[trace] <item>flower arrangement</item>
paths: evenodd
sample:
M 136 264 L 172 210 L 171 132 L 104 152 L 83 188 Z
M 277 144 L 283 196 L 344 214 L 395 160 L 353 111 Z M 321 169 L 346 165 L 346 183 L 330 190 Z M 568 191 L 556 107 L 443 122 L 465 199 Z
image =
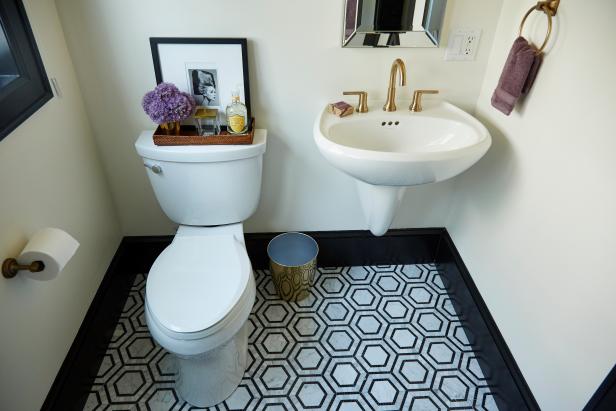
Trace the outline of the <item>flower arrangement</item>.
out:
M 194 98 L 189 94 L 181 91 L 173 84 L 164 82 L 157 85 L 155 89 L 145 94 L 142 101 L 142 106 L 144 110 L 153 121 L 158 124 L 164 129 L 168 131 L 175 127 L 176 133 L 179 131 L 179 122 L 191 116 L 195 110 L 196 104 Z

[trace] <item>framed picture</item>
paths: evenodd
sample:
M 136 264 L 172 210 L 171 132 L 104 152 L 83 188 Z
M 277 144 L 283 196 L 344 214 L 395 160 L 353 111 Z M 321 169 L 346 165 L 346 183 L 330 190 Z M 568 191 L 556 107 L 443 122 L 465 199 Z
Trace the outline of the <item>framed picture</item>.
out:
M 150 42 L 157 84 L 164 82 L 173 83 L 182 91 L 189 93 L 195 98 L 197 105 L 210 108 L 215 108 L 223 114 L 219 117 L 225 122 L 226 116 L 224 115 L 227 105 L 231 103 L 232 94 L 235 90 L 239 91 L 241 100 L 246 105 L 248 112 L 248 118 L 251 118 L 250 93 L 247 54 L 247 39 L 231 38 L 150 38 Z

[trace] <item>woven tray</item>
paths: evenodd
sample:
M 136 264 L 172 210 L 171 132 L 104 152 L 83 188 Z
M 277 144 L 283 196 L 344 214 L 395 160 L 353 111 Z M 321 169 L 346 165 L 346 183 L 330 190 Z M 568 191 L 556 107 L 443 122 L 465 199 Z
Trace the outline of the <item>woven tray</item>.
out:
M 154 145 L 165 146 L 198 145 L 247 145 L 252 144 L 254 138 L 255 122 L 254 118 L 252 118 L 250 131 L 246 134 L 234 135 L 224 131 L 217 135 L 202 136 L 197 133 L 197 129 L 193 126 L 180 126 L 180 134 L 174 135 L 167 134 L 159 125 L 153 136 Z

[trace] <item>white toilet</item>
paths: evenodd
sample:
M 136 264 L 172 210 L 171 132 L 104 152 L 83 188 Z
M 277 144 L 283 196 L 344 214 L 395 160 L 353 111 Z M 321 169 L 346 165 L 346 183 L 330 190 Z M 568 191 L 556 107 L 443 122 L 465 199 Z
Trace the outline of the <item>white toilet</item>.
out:
M 263 154 L 266 148 L 266 130 L 256 130 L 253 144 L 229 146 L 154 146 L 151 132 L 143 132 L 135 144 L 137 151 L 142 158 L 157 199 L 167 216 L 180 225 L 172 242 L 155 261 L 148 275 L 146 289 L 145 314 L 148 327 L 152 336 L 163 348 L 176 355 L 178 364 L 177 391 L 184 400 L 199 407 L 211 406 L 222 402 L 237 388 L 245 371 L 247 352 L 247 331 L 245 325 L 254 303 L 256 290 L 252 268 L 245 248 L 242 222 L 255 212 L 260 196 Z

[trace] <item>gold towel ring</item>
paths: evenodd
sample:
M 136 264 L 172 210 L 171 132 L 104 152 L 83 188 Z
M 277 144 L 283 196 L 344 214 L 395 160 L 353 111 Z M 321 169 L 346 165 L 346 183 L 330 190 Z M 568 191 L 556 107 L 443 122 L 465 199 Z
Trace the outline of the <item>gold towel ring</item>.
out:
M 552 17 L 555 13 L 555 10 L 551 9 L 546 3 L 550 2 L 540 2 L 531 8 L 524 16 L 519 29 L 519 36 L 522 36 L 523 28 L 526 21 L 530 14 L 535 10 L 539 11 L 543 11 L 547 16 L 548 20 L 548 27 L 546 37 L 544 41 L 537 51 L 537 54 L 539 54 L 543 51 L 547 44 L 550 38 L 552 31 Z

